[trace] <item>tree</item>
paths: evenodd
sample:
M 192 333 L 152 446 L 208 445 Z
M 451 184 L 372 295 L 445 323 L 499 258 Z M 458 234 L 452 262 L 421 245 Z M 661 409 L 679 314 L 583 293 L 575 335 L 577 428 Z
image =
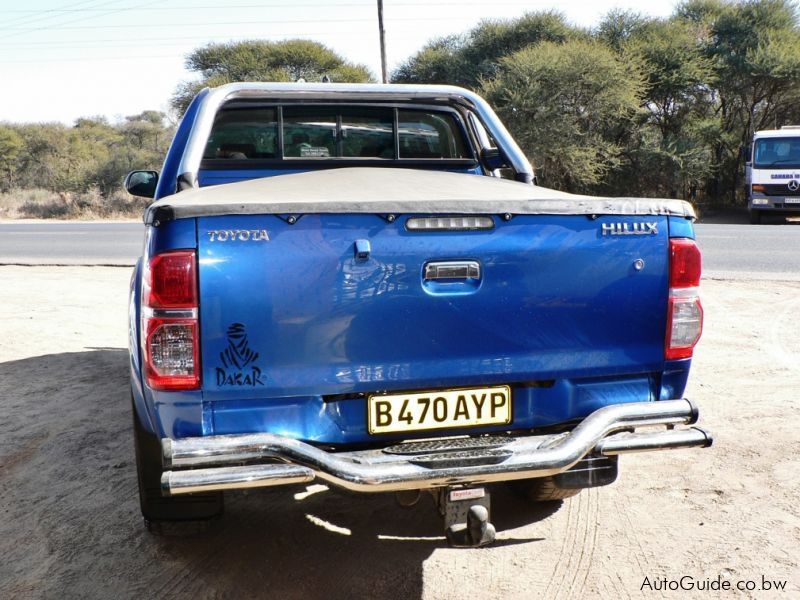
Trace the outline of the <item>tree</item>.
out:
M 787 0 L 750 0 L 742 2 L 728 2 L 721 0 L 690 0 L 677 8 L 677 17 L 696 26 L 698 32 L 705 32 L 700 41 L 702 50 L 711 62 L 715 73 L 714 112 L 720 124 L 721 134 L 713 145 L 714 163 L 719 168 L 709 184 L 712 195 L 718 198 L 725 196 L 732 200 L 736 198 L 743 165 L 739 148 L 749 142 L 755 130 L 782 125 L 780 118 L 794 113 L 791 109 L 798 97 L 800 83 L 800 33 L 795 5 Z
M 15 176 L 18 168 L 17 163 L 20 154 L 24 148 L 24 141 L 14 128 L 4 125 L 0 125 L 0 173 L 2 173 L 2 179 L 0 179 L 0 191 L 8 191 L 15 186 Z
M 650 18 L 630 10 L 612 9 L 602 20 L 594 33 L 595 37 L 617 52 L 622 52 L 624 46 L 632 39 L 643 32 L 652 22 Z
M 467 85 L 472 79 L 468 73 L 469 68 L 461 52 L 465 42 L 464 36 L 454 35 L 433 40 L 427 44 L 411 58 L 396 68 L 391 77 L 392 83 Z
M 373 82 L 374 78 L 366 66 L 349 62 L 328 47 L 318 42 L 298 39 L 291 39 L 279 42 L 261 41 L 257 40 L 225 43 L 212 43 L 193 51 L 186 59 L 186 67 L 191 71 L 199 73 L 202 78 L 198 81 L 184 82 L 179 85 L 172 99 L 172 107 L 182 113 L 199 90 L 205 87 L 240 81 L 296 81 L 301 78 L 310 81 L 319 81 L 324 75 L 336 82 Z
M 494 76 L 502 58 L 533 44 L 545 41 L 562 42 L 572 39 L 585 38 L 587 34 L 569 25 L 562 14 L 554 11 L 533 12 L 516 19 L 504 21 L 498 20 L 488 20 L 482 22 L 465 35 L 441 38 L 430 43 L 414 56 L 398 67 L 392 75 L 392 81 L 398 83 L 449 83 L 477 89 L 483 80 Z
M 622 132 L 627 131 L 640 108 L 645 78 L 635 65 L 627 64 L 605 45 L 597 41 L 576 40 L 563 43 L 543 42 L 520 50 L 500 60 L 496 77 L 483 85 L 483 91 L 513 132 L 523 150 L 531 157 L 544 184 L 570 191 L 589 191 L 601 184 L 611 171 L 620 165 L 623 147 L 618 141 Z
M 619 172 L 611 174 L 606 186 L 613 191 L 624 189 L 626 194 L 653 195 L 672 197 L 691 195 L 690 191 L 711 174 L 712 168 L 708 129 L 714 123 L 707 118 L 712 111 L 712 96 L 715 77 L 711 62 L 698 47 L 696 29 L 684 21 L 648 19 L 617 14 L 600 26 L 600 33 L 614 40 L 613 46 L 625 62 L 637 65 L 646 76 L 641 117 L 628 137 L 626 157 Z

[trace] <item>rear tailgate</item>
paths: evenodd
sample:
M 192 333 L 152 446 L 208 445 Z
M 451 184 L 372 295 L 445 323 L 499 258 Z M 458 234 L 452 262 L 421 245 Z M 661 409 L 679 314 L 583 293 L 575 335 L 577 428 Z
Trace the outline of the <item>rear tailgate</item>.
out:
M 292 225 L 285 216 L 253 215 L 198 217 L 200 312 L 204 396 L 207 400 L 334 395 L 394 390 L 431 389 L 659 372 L 663 369 L 668 281 L 668 228 L 665 216 L 517 215 L 507 221 L 494 214 L 492 229 L 479 231 L 408 231 L 406 214 L 391 222 L 377 214 L 304 214 Z M 480 277 L 464 280 L 425 281 L 425 265 L 437 262 L 468 261 L 479 265 Z M 614 227 L 646 230 L 644 235 L 604 235 Z M 358 259 L 355 251 L 358 241 L 369 242 L 369 257 Z

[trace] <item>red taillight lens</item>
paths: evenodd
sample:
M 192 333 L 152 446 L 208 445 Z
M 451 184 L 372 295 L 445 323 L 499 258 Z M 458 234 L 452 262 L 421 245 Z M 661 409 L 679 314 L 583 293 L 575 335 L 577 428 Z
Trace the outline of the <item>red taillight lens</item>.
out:
M 187 390 L 200 388 L 200 370 L 196 254 L 192 249 L 167 252 L 153 257 L 145 267 L 143 280 L 142 339 L 146 382 L 153 390 Z
M 670 282 L 668 312 L 665 348 L 665 359 L 672 360 L 688 358 L 692 356 L 694 347 L 702 335 L 703 311 L 699 296 L 699 285 L 701 274 L 701 254 L 694 240 L 679 238 L 670 240 Z
M 678 239 L 670 239 L 670 288 L 680 288 L 695 287 L 699 286 L 701 274 L 701 254 L 694 240 L 690 239 L 676 238 Z
M 197 306 L 196 264 L 194 251 L 175 251 L 157 255 L 151 259 L 145 274 L 145 288 L 144 303 L 152 308 L 192 308 Z

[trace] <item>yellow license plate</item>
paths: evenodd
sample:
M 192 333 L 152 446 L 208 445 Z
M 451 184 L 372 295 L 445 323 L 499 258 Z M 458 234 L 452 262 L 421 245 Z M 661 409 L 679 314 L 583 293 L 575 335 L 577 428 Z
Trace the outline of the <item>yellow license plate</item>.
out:
M 382 395 L 373 395 L 368 398 L 368 428 L 370 434 L 377 434 L 505 424 L 509 424 L 512 419 L 511 394 L 510 386 L 496 386 L 492 387 Z

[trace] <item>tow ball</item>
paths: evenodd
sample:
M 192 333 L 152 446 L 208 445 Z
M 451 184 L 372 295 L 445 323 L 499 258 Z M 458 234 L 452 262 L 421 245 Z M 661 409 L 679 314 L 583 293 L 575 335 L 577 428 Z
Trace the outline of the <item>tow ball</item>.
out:
M 490 521 L 490 495 L 486 489 L 481 487 L 448 487 L 438 490 L 434 495 L 439 511 L 443 518 L 446 537 L 450 545 L 454 547 L 480 547 L 495 542 L 496 532 L 495 527 Z

